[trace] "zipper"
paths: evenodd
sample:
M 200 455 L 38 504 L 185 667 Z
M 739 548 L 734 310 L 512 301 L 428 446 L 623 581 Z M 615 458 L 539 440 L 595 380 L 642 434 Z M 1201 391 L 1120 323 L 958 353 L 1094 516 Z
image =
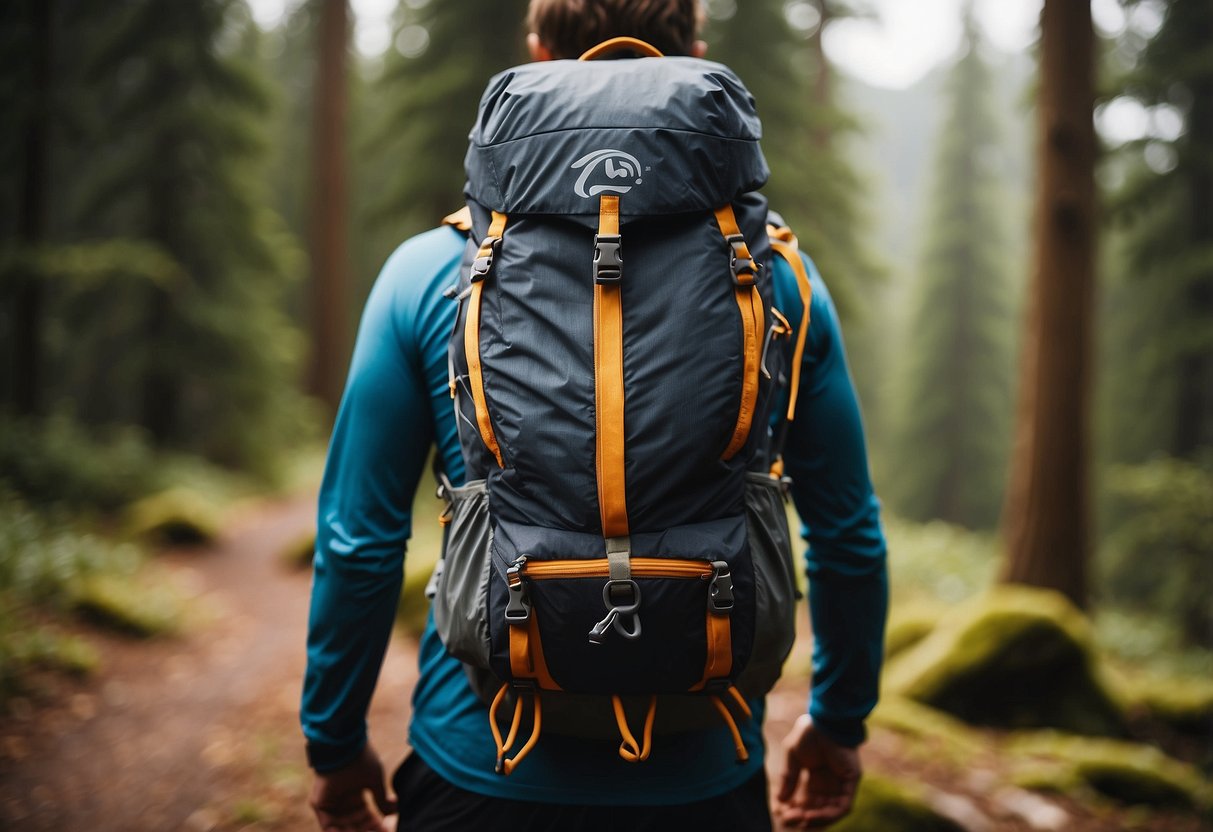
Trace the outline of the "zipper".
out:
M 535 580 L 573 578 L 609 577 L 609 567 L 606 559 L 577 560 L 528 560 L 520 557 L 516 564 L 519 568 L 506 571 L 510 585 L 520 583 L 524 577 Z M 677 560 L 658 558 L 632 557 L 630 561 L 632 578 L 694 578 L 706 580 L 712 577 L 715 571 L 712 562 L 701 560 Z

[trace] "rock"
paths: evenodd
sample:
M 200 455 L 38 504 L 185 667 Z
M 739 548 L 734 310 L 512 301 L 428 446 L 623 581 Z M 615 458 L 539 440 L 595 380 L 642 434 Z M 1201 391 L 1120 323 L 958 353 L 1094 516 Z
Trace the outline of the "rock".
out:
M 929 636 L 888 663 L 885 678 L 885 690 L 933 706 L 975 725 L 1015 728 L 1051 727 L 1082 734 L 1124 736 L 1125 712 L 1099 667 L 1088 622 L 1062 595 L 1051 591 L 1015 586 L 999 586 L 946 614 Z
M 200 493 L 189 488 L 177 487 L 147 497 L 133 503 L 126 511 L 126 531 L 130 537 L 158 545 L 195 545 L 209 543 L 216 539 L 223 526 L 222 511 L 215 503 Z

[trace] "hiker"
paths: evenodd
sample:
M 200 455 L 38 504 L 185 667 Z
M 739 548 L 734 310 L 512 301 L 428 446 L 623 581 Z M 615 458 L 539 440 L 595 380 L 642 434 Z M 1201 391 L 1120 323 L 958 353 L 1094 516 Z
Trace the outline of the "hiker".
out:
M 680 421 L 661 441 L 677 449 L 699 421 L 736 420 L 725 455 L 642 453 L 621 443 L 625 387 L 631 436 L 660 418 L 636 409 L 646 397 L 600 355 L 623 349 L 622 366 L 635 370 L 656 357 L 623 344 L 635 315 L 656 313 L 629 305 L 611 342 L 609 309 L 619 310 L 621 284 L 636 292 L 665 239 L 632 230 L 628 210 L 665 203 L 645 160 L 610 146 L 560 163 L 559 199 L 587 207 L 575 223 L 510 220 L 518 206 L 483 205 L 480 164 L 470 152 L 468 208 L 400 246 L 383 267 L 365 308 L 321 488 L 301 719 L 314 778 L 310 802 L 324 831 L 415 830 L 771 829 L 772 821 L 762 737 L 763 699 L 794 636 L 787 616 L 794 607 L 786 540 L 775 542 L 760 565 L 755 528 L 769 521 L 768 538 L 786 537 L 781 490 L 786 487 L 803 522 L 814 641 L 812 696 L 772 762 L 775 816 L 788 828 L 826 825 L 849 812 L 860 777 L 864 721 L 876 701 L 887 600 L 885 544 L 869 475 L 861 422 L 835 311 L 824 283 L 761 198 L 730 194 L 718 205 L 709 190 L 765 180 L 751 101 L 730 72 L 711 64 L 711 100 L 749 141 L 727 141 L 737 158 L 712 185 L 679 179 L 710 200 L 704 220 L 669 220 L 670 233 L 704 237 L 693 256 L 718 258 L 725 302 L 703 312 L 728 324 L 703 327 L 703 338 L 746 337 L 741 409 L 729 385 L 727 414 L 707 412 L 713 382 L 695 374 L 737 358 L 732 347 L 671 344 L 687 356 L 680 402 L 656 402 Z M 698 0 L 532 0 L 528 14 L 530 65 L 494 80 L 498 93 L 530 78 L 560 108 L 559 73 L 628 73 L 643 65 L 661 69 L 654 81 L 701 89 L 707 62 L 635 55 L 704 56 Z M 413 501 L 432 449 L 448 506 L 444 570 L 435 574 L 431 615 L 421 639 L 407 755 L 392 779 L 389 799 L 384 769 L 367 736 L 366 714 L 395 618 Z M 640 673 L 673 672 L 689 651 L 663 645 L 670 597 L 698 597 L 698 695 L 593 694 L 604 706 L 562 712 L 557 642 L 590 657 L 589 677 L 616 656 L 643 655 L 646 660 L 618 665 Z M 551 270 L 553 288 L 570 258 L 586 303 L 533 296 L 527 306 L 554 302 L 566 331 L 528 349 L 529 366 L 554 374 L 533 391 L 497 380 L 507 372 L 498 296 L 528 241 L 556 240 L 526 267 Z M 676 530 L 642 520 L 661 508 L 644 498 L 641 468 L 667 465 L 687 470 L 679 497 L 712 476 L 747 486 L 746 517 L 690 517 Z M 575 561 L 592 579 L 539 580 L 575 562 L 534 559 L 557 525 L 530 516 L 587 510 L 594 516 L 559 536 L 571 550 L 588 546 L 600 559 Z M 544 598 L 540 585 L 591 594 L 593 627 L 535 628 Z M 690 560 L 645 557 L 656 531 L 723 551 Z M 453 552 L 465 550 L 486 559 L 489 515 L 510 568 L 486 566 L 487 589 Z M 590 450 L 587 464 L 567 467 L 524 458 L 527 440 L 541 450 L 568 441 Z M 461 626 L 493 653 L 488 668 L 452 656 Z M 618 36 L 644 42 L 595 65 L 567 62 Z M 778 613 L 753 606 L 758 581 L 772 582 L 761 596 L 786 594 Z M 789 632 L 775 648 L 758 642 L 776 616 Z M 493 117 L 491 88 L 472 136 L 474 147 Z M 510 345 L 526 352 L 526 326 L 554 325 L 529 319 L 510 332 Z M 751 516 L 750 494 L 766 501 L 766 521 Z M 567 371 L 577 357 L 594 363 L 585 373 Z M 693 282 L 689 275 L 671 275 L 672 292 Z M 501 516 L 512 504 L 532 526 Z M 590 408 L 565 399 L 583 388 Z

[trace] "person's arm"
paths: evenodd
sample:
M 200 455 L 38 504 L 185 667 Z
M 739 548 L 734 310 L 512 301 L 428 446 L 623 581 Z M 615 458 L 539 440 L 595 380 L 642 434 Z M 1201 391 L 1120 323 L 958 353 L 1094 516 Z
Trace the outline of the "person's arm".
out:
M 859 406 L 846 361 L 837 313 L 827 291 L 811 263 L 804 258 L 813 282 L 812 318 L 802 368 L 800 397 L 785 449 L 785 471 L 792 479 L 792 496 L 803 523 L 802 533 L 809 545 L 806 555 L 811 620 L 814 637 L 812 689 L 807 714 L 798 721 L 786 740 L 787 766 L 779 794 L 784 820 L 791 825 L 829 823 L 849 811 L 861 771 L 856 747 L 865 739 L 864 721 L 876 703 L 888 596 L 885 541 L 879 518 L 879 503 L 872 488 Z
M 366 715 L 392 629 L 399 600 L 406 543 L 411 533 L 411 504 L 433 437 L 431 408 L 415 334 L 419 303 L 411 298 L 405 269 L 411 244 L 406 244 L 386 263 L 364 311 L 343 399 L 336 419 L 319 498 L 317 532 L 301 716 L 309 763 L 317 773 L 311 801 L 324 829 L 342 829 L 370 818 L 363 792 L 369 789 L 382 811 L 392 808 L 384 793 L 382 766 L 367 742 Z

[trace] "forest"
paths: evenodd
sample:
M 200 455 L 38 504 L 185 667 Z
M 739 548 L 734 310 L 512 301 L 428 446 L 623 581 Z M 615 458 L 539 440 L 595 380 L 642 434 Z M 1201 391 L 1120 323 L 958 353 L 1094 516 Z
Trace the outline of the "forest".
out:
M 756 99 L 771 178 L 763 190 L 828 284 L 844 333 L 888 545 L 891 599 L 879 706 L 870 718 L 859 802 L 838 830 L 1213 830 L 1213 1 L 1095 0 L 1043 0 L 1034 44 L 1014 54 L 996 47 L 972 0 L 957 1 L 959 44 L 914 84 L 891 90 L 852 75 L 830 58 L 830 29 L 880 17 L 880 4 L 858 0 L 705 1 L 707 57 L 732 67 Z M 357 5 L 345 0 L 289 0 L 269 24 L 249 0 L 9 0 L 0 10 L 0 498 L 0 827 L 18 829 L 313 829 L 298 712 L 318 488 L 364 305 L 383 264 L 399 245 L 462 206 L 467 135 L 488 78 L 526 60 L 526 0 L 398 0 L 382 52 L 356 46 Z M 370 718 L 383 758 L 403 755 L 428 579 L 441 549 L 440 507 L 428 471 L 418 488 L 397 629 Z M 765 731 L 771 745 L 804 708 L 812 646 L 802 602 L 800 639 L 771 698 Z

